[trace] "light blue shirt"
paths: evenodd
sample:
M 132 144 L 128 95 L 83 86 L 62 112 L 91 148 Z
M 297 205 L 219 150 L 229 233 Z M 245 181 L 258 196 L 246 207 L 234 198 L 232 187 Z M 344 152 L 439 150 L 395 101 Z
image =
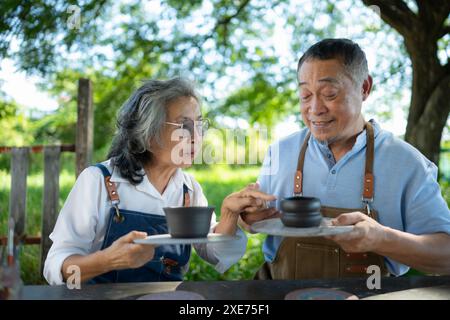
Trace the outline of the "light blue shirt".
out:
M 378 212 L 379 223 L 395 229 L 418 235 L 442 232 L 450 234 L 450 212 L 441 192 L 437 179 L 437 167 L 411 145 L 395 137 L 391 133 L 381 129 L 379 125 L 371 120 L 375 133 L 374 186 L 374 200 L 371 207 Z M 305 158 L 303 173 L 303 195 L 318 197 L 321 201 L 322 205 L 341 208 L 363 208 L 362 197 L 362 186 L 365 163 L 366 131 L 359 135 L 353 148 L 336 163 L 331 151 L 326 144 L 322 144 L 311 135 Z M 293 195 L 295 173 L 300 149 L 308 132 L 306 128 L 270 145 L 260 172 L 259 181 L 262 191 L 277 196 L 276 207 L 280 209 L 279 200 Z M 263 251 L 266 261 L 271 262 L 275 258 L 277 250 L 283 238 L 278 236 L 268 236 L 263 245 Z M 388 268 L 391 274 L 401 275 L 410 270 L 408 266 L 386 258 Z

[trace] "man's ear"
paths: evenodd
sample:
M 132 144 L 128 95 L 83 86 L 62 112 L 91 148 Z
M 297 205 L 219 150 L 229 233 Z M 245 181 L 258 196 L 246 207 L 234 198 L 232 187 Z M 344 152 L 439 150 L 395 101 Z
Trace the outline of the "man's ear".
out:
M 373 80 L 371 76 L 369 74 L 368 77 L 364 80 L 361 88 L 362 92 L 362 97 L 364 102 L 365 101 L 369 95 L 371 91 L 373 83 Z

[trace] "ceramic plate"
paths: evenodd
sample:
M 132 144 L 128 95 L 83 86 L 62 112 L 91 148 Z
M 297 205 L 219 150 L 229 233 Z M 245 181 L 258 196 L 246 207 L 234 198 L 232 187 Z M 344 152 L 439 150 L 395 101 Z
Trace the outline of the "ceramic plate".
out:
M 235 240 L 240 238 L 237 236 L 232 236 L 214 233 L 208 233 L 207 237 L 201 238 L 172 238 L 170 234 L 165 234 L 155 235 L 149 236 L 143 239 L 138 239 L 134 240 L 135 243 L 142 244 L 160 245 L 171 244 L 187 244 L 208 243 L 212 243 Z
M 293 291 L 289 293 L 285 296 L 285 300 L 358 300 L 358 297 L 350 293 L 334 289 L 322 288 L 308 288 L 306 289 L 301 289 Z
M 355 226 L 331 226 L 331 218 L 323 218 L 321 225 L 317 227 L 306 228 L 302 228 L 288 227 L 284 226 L 280 218 L 274 218 L 272 219 L 262 220 L 251 225 L 251 231 L 258 233 L 263 233 L 271 235 L 279 236 L 292 237 L 308 237 L 327 236 L 334 235 L 351 232 Z

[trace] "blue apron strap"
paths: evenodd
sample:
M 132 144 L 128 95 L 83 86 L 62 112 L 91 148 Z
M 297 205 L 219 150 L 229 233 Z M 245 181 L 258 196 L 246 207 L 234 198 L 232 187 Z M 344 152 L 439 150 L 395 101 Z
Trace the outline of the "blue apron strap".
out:
M 183 206 L 185 207 L 189 207 L 191 206 L 190 201 L 189 189 L 188 188 L 185 183 L 184 185 L 183 183 Z
M 95 166 L 101 170 L 104 177 L 105 178 L 110 177 L 111 175 L 111 174 L 107 168 L 103 164 L 99 163 L 98 163 L 93 166 Z

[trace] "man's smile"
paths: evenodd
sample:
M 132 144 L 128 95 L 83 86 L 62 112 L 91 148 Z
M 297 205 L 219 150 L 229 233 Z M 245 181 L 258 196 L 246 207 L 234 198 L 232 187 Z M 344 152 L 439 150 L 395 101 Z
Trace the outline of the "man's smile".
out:
M 324 128 L 330 125 L 334 120 L 322 121 L 315 121 L 311 120 L 311 124 L 315 127 L 320 128 Z

